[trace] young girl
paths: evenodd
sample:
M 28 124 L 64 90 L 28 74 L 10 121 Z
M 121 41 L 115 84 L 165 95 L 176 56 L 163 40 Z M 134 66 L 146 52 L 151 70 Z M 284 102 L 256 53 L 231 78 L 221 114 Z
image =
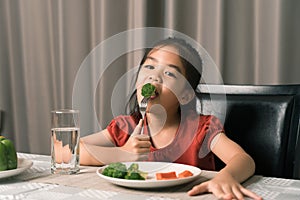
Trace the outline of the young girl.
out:
M 151 161 L 164 161 L 180 163 L 196 166 L 202 169 L 215 170 L 213 153 L 220 158 L 226 165 L 213 179 L 195 186 L 187 194 L 193 195 L 210 192 L 220 199 L 241 199 L 246 196 L 256 199 L 262 199 L 239 184 L 254 174 L 255 165 L 253 160 L 240 146 L 229 139 L 224 133 L 223 126 L 216 117 L 209 115 L 198 115 L 195 110 L 196 105 L 195 90 L 201 78 L 202 61 L 197 51 L 183 40 L 174 38 L 169 38 L 158 43 L 146 52 L 139 67 L 136 83 L 136 90 L 130 100 L 128 106 L 130 114 L 114 118 L 106 129 L 81 139 L 80 156 L 80 162 L 84 165 L 104 165 L 114 162 L 146 160 Z M 156 87 L 156 93 L 149 98 L 145 117 L 139 113 L 139 104 L 142 100 L 141 89 L 146 83 L 150 83 Z M 142 126 L 144 127 L 141 134 Z

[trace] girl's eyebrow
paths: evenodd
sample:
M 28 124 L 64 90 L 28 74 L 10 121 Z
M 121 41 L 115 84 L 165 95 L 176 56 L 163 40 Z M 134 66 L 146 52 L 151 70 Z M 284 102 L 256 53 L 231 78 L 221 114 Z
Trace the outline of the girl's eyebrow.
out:
M 182 72 L 181 68 L 177 66 L 172 64 L 168 64 L 167 66 L 173 68 L 177 71 L 182 74 Z M 149 56 L 146 58 L 155 61 L 153 62 L 158 62 L 158 60 L 156 58 Z

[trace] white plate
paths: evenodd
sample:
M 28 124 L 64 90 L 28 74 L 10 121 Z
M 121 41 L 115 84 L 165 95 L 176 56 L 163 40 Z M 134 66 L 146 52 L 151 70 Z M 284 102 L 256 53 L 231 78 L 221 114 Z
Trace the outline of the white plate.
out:
M 0 179 L 9 177 L 17 175 L 21 173 L 32 166 L 33 162 L 30 160 L 29 160 L 22 158 L 18 158 L 18 167 L 15 169 L 10 170 L 0 171 Z
M 128 168 L 132 163 L 136 163 L 138 164 L 141 171 L 148 172 L 148 176 L 146 180 L 131 180 L 115 178 L 109 177 L 102 174 L 103 169 L 107 166 L 100 167 L 96 172 L 100 177 L 114 184 L 127 187 L 136 188 L 149 188 L 168 187 L 182 184 L 195 180 L 201 173 L 201 169 L 197 168 L 197 167 L 181 164 L 174 163 L 158 162 L 124 162 L 124 163 Z M 188 177 L 169 180 L 156 180 L 155 174 L 159 172 L 169 172 L 174 171 L 178 174 L 184 171 L 184 170 L 188 170 L 192 172 L 193 176 Z

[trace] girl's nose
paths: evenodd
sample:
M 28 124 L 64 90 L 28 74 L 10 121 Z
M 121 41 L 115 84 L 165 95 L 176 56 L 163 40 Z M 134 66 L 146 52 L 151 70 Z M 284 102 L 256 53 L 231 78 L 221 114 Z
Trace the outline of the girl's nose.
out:
M 161 79 L 159 76 L 153 74 L 151 75 L 147 78 L 150 78 L 148 79 L 154 82 L 159 82 L 160 84 L 162 80 Z

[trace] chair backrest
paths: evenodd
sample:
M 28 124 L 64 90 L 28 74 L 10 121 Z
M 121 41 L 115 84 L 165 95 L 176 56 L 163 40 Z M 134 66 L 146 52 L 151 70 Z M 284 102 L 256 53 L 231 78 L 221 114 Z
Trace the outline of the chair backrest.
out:
M 199 104 L 199 112 L 206 114 L 212 114 L 217 116 L 223 121 L 226 135 L 244 148 L 246 152 L 252 156 L 256 164 L 256 174 L 259 175 L 288 178 L 300 178 L 300 153 L 299 136 L 300 94 L 300 85 L 271 85 L 267 86 L 235 85 L 210 85 L 204 84 L 198 86 L 200 103 Z M 219 168 L 225 165 L 217 159 L 216 164 Z

